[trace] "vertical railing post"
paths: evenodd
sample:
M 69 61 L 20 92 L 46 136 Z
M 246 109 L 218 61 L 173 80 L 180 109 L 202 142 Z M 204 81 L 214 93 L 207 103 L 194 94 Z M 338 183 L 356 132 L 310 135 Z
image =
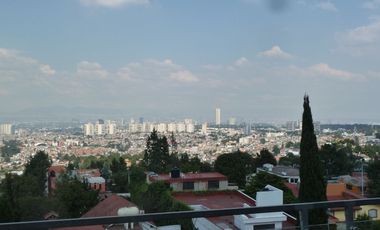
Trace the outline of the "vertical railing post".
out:
M 345 218 L 346 226 L 346 230 L 352 230 L 353 228 L 354 221 L 353 218 L 354 220 L 353 206 L 352 204 L 348 202 L 345 207 Z
M 309 209 L 303 208 L 299 211 L 300 221 L 300 226 L 302 230 L 307 230 L 309 229 L 308 210 Z

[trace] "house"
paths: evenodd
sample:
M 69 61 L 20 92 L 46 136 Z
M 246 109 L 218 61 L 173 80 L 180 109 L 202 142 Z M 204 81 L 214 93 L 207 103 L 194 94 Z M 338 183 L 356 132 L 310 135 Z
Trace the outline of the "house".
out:
M 104 178 L 102 177 L 100 172 L 99 169 L 80 169 L 76 170 L 73 170 L 71 174 L 76 177 L 81 181 L 84 183 L 88 184 L 88 185 L 91 189 L 98 190 L 101 192 L 101 193 L 106 191 L 106 182 Z
M 91 177 L 86 177 L 85 176 L 84 181 L 91 189 L 96 190 L 100 190 L 98 191 L 102 193 L 106 192 L 106 182 L 104 178 L 102 177 L 93 177 L 89 176 Z
M 338 176 L 338 180 L 332 180 L 328 181 L 326 189 L 326 195 L 328 201 L 340 200 L 361 199 L 365 197 L 357 193 L 358 190 L 353 191 L 347 188 L 347 184 L 341 181 Z M 380 215 L 379 217 L 380 209 L 380 205 L 365 205 L 361 206 L 357 206 L 353 207 L 354 211 L 354 218 L 361 214 L 365 214 L 369 216 L 373 220 L 380 220 Z M 332 208 L 329 210 L 332 216 L 333 216 L 337 223 L 345 221 L 345 212 L 344 208 L 340 207 L 338 208 Z M 299 186 L 294 184 L 286 183 L 287 187 L 292 190 L 293 194 L 298 198 Z
M 174 192 L 189 191 L 198 191 L 221 190 L 225 190 L 229 189 L 228 185 L 228 181 L 227 177 L 217 172 L 199 173 L 181 173 L 179 169 L 174 169 L 168 174 L 163 174 L 147 173 L 147 184 L 157 181 L 162 181 L 170 185 Z
M 363 175 L 361 175 L 361 173 L 354 172 L 352 175 L 353 176 L 347 175 L 340 176 L 336 179 L 339 181 L 345 184 L 346 185 L 346 189 L 351 191 L 355 193 L 360 195 L 364 195 L 367 189 L 368 180 L 367 173 L 363 173 Z M 362 188 L 363 186 L 363 190 L 362 192 Z
M 57 180 L 62 173 L 63 175 L 66 171 L 66 170 L 65 166 L 59 165 L 53 165 L 48 168 L 47 177 L 47 191 L 48 195 L 52 195 L 56 189 L 56 186 Z
M 264 191 L 258 192 L 256 200 L 238 190 L 220 191 L 211 191 L 199 193 L 189 192 L 181 192 L 173 193 L 174 198 L 188 205 L 195 210 L 206 210 L 230 208 L 235 208 L 270 205 L 278 205 L 282 204 L 283 196 L 282 191 L 272 186 L 268 185 Z M 265 213 L 246 215 L 222 216 L 206 218 L 205 217 L 197 218 L 193 218 L 193 223 L 197 229 L 202 230 L 213 229 L 217 230 L 226 229 L 239 229 L 243 230 L 248 229 L 263 229 L 272 228 L 281 229 L 287 227 L 294 227 L 296 223 L 296 219 L 285 213 L 281 212 L 275 213 Z
M 271 164 L 264 164 L 263 167 L 259 168 L 258 167 L 256 171 L 257 173 L 261 172 L 265 172 L 270 174 L 275 175 L 281 178 L 282 178 L 289 183 L 296 184 L 300 182 L 299 170 L 300 169 L 287 166 L 283 166 L 281 165 L 275 166 Z

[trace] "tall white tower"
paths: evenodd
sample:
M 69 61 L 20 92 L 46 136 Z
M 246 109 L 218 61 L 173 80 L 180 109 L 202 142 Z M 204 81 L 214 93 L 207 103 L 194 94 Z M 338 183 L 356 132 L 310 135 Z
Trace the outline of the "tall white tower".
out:
M 221 123 L 221 109 L 220 108 L 216 108 L 216 114 L 214 115 L 216 115 L 215 119 L 215 123 L 216 125 L 220 125 Z

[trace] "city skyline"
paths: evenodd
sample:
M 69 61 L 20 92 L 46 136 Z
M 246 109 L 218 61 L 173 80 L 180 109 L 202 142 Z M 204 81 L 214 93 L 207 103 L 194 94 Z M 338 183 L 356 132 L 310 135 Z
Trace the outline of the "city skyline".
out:
M 82 0 L 55 2 L 45 1 L 25 2 L 5 0 L 0 3 L 0 104 L 0 122 L 19 117 L 63 117 L 67 119 L 86 116 L 145 117 L 149 119 L 178 119 L 188 117 L 201 121 L 215 121 L 214 109 L 219 106 L 223 111 L 222 123 L 230 117 L 259 122 L 283 122 L 300 119 L 302 110 L 302 98 L 306 91 L 310 95 L 314 118 L 323 122 L 378 123 L 380 110 L 376 105 L 377 88 L 380 84 L 380 68 L 377 63 L 380 49 L 380 4 L 376 1 L 333 1 L 325 0 L 303 1 L 277 1 L 239 0 L 227 2 L 197 1 L 189 3 L 142 0 Z

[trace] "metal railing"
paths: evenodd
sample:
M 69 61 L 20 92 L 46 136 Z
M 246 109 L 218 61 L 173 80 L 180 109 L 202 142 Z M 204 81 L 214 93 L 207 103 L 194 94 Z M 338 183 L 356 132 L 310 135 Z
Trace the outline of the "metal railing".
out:
M 162 213 L 153 213 L 128 216 L 95 217 L 87 218 L 65 219 L 35 221 L 24 222 L 0 223 L 0 229 L 7 229 L 11 230 L 16 229 L 46 229 L 62 227 L 87 226 L 94 225 L 103 225 L 129 223 L 170 219 L 180 219 L 193 218 L 208 217 L 225 216 L 245 214 L 265 213 L 270 212 L 282 212 L 297 211 L 300 215 L 300 228 L 304 230 L 309 230 L 308 215 L 308 210 L 323 208 L 324 209 L 342 207 L 345 209 L 346 229 L 353 229 L 354 217 L 353 206 L 372 205 L 380 204 L 380 198 L 367 198 L 369 199 L 346 200 L 332 201 L 316 202 L 304 203 L 288 204 L 272 206 L 250 207 L 240 208 L 220 209 L 196 211 L 166 212 Z

